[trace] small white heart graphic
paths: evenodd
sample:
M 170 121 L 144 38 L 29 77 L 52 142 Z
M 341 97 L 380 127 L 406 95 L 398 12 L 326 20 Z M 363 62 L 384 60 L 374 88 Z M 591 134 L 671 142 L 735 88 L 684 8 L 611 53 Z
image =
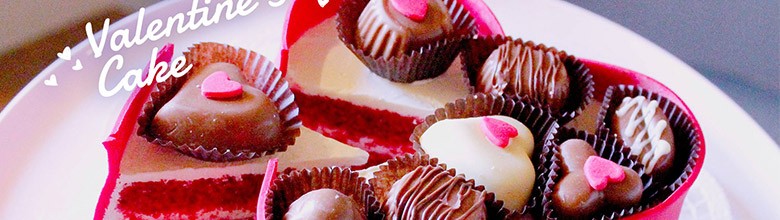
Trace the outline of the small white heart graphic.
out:
M 57 56 L 62 59 L 67 60 L 71 60 L 71 48 L 66 46 L 63 51 L 64 52 L 58 53 L 57 52 Z
M 72 68 L 72 69 L 77 71 L 83 69 L 82 63 L 81 63 L 79 59 L 78 60 L 77 58 L 76 63 Z
M 317 0 L 319 5 L 323 8 L 329 3 L 329 0 Z
M 49 86 L 58 86 L 56 75 L 53 75 L 52 73 L 48 79 L 44 80 L 44 85 Z

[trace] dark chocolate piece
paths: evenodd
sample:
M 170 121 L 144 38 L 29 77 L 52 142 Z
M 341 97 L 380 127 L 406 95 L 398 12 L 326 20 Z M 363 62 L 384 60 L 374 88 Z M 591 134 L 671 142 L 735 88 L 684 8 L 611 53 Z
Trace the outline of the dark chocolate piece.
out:
M 640 177 L 634 170 L 621 166 L 625 176 L 620 182 L 611 182 L 602 190 L 597 190 L 589 184 L 584 170 L 585 162 L 590 156 L 598 156 L 592 146 L 583 140 L 575 139 L 571 139 L 566 141 L 559 146 L 560 150 L 559 158 L 562 162 L 562 176 L 553 189 L 553 206 L 560 216 L 568 218 L 586 218 L 605 207 L 615 207 L 622 208 L 631 206 L 637 204 L 641 200 L 643 189 L 643 184 Z
M 485 195 L 484 191 L 475 190 L 473 183 L 467 182 L 462 175 L 453 176 L 441 167 L 427 166 L 420 166 L 394 183 L 388 193 L 388 198 L 384 207 L 387 212 L 386 219 L 486 219 Z
M 350 219 L 365 220 L 366 216 L 361 212 L 357 203 L 350 197 L 334 189 L 323 188 L 306 193 L 292 203 L 289 208 L 283 219 L 288 220 L 306 219 L 307 220 L 343 220 Z
M 511 96 L 525 96 L 542 104 L 549 107 L 554 111 L 558 111 L 564 104 L 569 94 L 570 80 L 563 61 L 554 49 L 538 48 L 531 42 L 525 43 L 520 40 L 506 42 L 492 52 L 483 65 L 477 76 L 476 91 L 486 93 L 501 95 L 505 94 Z
M 358 23 L 356 31 L 357 46 L 374 57 L 383 57 L 388 58 L 410 53 L 411 51 L 442 39 L 453 32 L 453 25 L 443 1 L 439 0 L 427 0 L 427 11 L 423 20 L 418 22 L 400 13 L 391 3 L 392 0 L 371 0 L 366 6 L 358 19 Z
M 653 100 L 649 100 L 644 96 L 639 96 L 635 97 L 625 97 L 612 116 L 611 121 L 611 126 L 627 147 L 631 148 L 631 154 L 638 156 L 639 162 L 645 166 L 647 173 L 653 176 L 661 176 L 671 168 L 673 163 L 675 149 L 673 133 L 666 117 L 658 106 L 658 101 Z
M 207 149 L 216 148 L 222 152 L 226 150 L 240 151 L 244 150 L 265 151 L 281 146 L 283 133 L 279 113 L 274 104 L 263 92 L 254 87 L 247 85 L 237 66 L 226 63 L 216 63 L 205 66 L 194 73 L 171 100 L 162 106 L 154 117 L 151 127 L 151 132 L 158 138 L 172 142 L 177 145 L 202 146 Z M 230 99 L 215 99 L 204 96 L 200 88 L 201 81 L 216 71 L 225 71 L 231 80 L 242 84 L 243 94 Z

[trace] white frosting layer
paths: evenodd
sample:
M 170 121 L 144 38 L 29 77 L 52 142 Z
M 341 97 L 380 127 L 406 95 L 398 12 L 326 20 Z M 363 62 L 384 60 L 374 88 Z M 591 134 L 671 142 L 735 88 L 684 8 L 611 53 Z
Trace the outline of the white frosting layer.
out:
M 445 104 L 468 95 L 469 91 L 464 79 L 464 73 L 461 69 L 460 61 L 456 59 L 445 73 L 435 78 L 416 82 L 409 84 L 391 82 L 372 73 L 338 38 L 335 19 L 330 18 L 308 31 L 290 48 L 287 79 L 307 94 L 322 95 L 347 101 L 355 104 L 398 113 L 405 116 L 412 116 L 420 118 L 428 115 Z
M 228 166 L 208 166 L 196 167 L 183 165 L 176 169 L 162 169 L 149 172 L 125 173 L 120 174 L 119 183 L 146 181 L 157 181 L 166 179 L 181 180 L 191 180 L 205 178 L 218 178 L 226 175 L 231 176 L 239 176 L 243 174 L 264 174 L 267 162 L 271 157 L 279 158 L 279 171 L 289 167 L 302 168 L 361 165 L 367 162 L 368 153 L 360 149 L 349 146 L 324 136 L 307 128 L 301 127 L 301 136 L 296 139 L 295 145 L 289 146 L 287 151 L 251 160 L 247 162 L 232 163 L 218 163 L 202 161 L 197 162 L 202 163 Z M 182 155 L 177 152 L 167 152 L 175 154 L 182 160 L 191 160 L 188 156 Z M 155 161 L 146 164 L 163 163 L 172 161 Z M 146 143 L 148 147 L 160 147 Z M 141 158 L 122 158 L 126 159 L 143 159 Z
M 530 158 L 534 149 L 534 139 L 529 129 L 517 120 L 504 116 L 488 116 L 508 123 L 517 129 L 518 135 L 510 140 L 509 145 L 505 148 L 500 148 L 489 141 L 481 129 L 482 118 L 450 119 L 439 121 L 428 128 L 420 138 L 420 143 L 425 152 L 436 158 L 450 168 L 454 168 L 459 173 L 463 173 L 467 178 L 474 179 L 477 185 L 484 185 L 487 191 L 495 193 L 497 198 L 503 200 L 507 208 L 517 210 L 522 208 L 526 203 L 532 191 L 535 178 L 535 170 Z

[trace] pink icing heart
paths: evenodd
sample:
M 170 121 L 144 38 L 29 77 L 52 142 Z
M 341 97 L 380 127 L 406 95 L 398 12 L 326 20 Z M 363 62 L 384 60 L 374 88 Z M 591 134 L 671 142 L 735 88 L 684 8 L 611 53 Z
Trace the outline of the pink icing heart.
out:
M 621 182 L 625 177 L 625 173 L 621 166 L 612 161 L 596 156 L 591 156 L 584 162 L 584 173 L 587 180 L 589 184 L 593 189 L 598 190 L 602 190 L 606 188 L 608 183 L 614 183 Z
M 201 84 L 201 93 L 206 97 L 212 99 L 221 99 L 232 98 L 236 97 L 241 96 L 243 92 L 241 84 L 235 81 L 231 81 L 227 73 L 223 71 L 217 71 L 208 76 Z
M 428 7 L 427 0 L 390 0 L 391 6 L 404 16 L 414 21 L 418 22 L 423 21 L 427 12 Z
M 496 119 L 488 117 L 483 117 L 481 129 L 491 143 L 504 149 L 509 143 L 509 139 L 517 136 L 518 132 L 516 128 L 510 124 L 501 120 Z

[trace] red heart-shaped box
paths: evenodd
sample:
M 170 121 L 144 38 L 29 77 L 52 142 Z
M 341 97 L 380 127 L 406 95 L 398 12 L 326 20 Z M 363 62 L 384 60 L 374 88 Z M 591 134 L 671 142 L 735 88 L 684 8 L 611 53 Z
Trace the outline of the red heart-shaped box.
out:
M 705 153 L 705 141 L 699 124 L 691 111 L 675 93 L 659 82 L 645 75 L 627 69 L 596 61 L 585 59 L 581 59 L 589 69 L 595 83 L 595 91 L 594 96 L 597 100 L 603 97 L 608 86 L 622 84 L 639 86 L 659 94 L 667 98 L 682 109 L 682 111 L 690 117 L 692 126 L 700 144 L 696 164 L 686 181 L 681 184 L 668 198 L 659 204 L 640 212 L 627 217 L 627 219 L 675 219 L 679 217 L 684 199 L 688 191 L 700 172 L 703 165 Z M 321 7 L 314 1 L 294 1 L 290 9 L 286 22 L 280 61 L 280 68 L 283 72 L 287 71 L 289 48 L 308 30 L 316 26 L 326 19 L 334 16 L 343 0 L 331 0 L 325 7 Z M 496 18 L 482 0 L 458 0 L 471 11 L 476 20 L 477 28 L 480 35 L 489 36 L 503 33 L 501 28 Z

